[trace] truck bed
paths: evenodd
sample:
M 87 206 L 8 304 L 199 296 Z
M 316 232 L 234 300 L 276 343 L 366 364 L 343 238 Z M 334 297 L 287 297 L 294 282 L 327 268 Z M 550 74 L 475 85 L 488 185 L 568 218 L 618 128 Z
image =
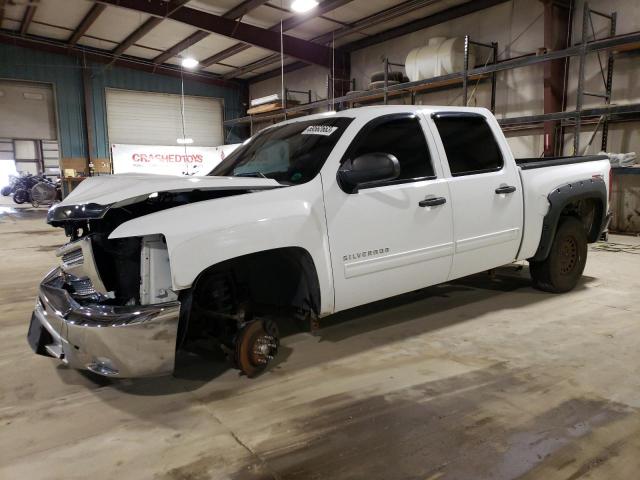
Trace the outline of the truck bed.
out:
M 554 166 L 564 165 L 588 162 L 604 160 L 608 160 L 607 155 L 589 155 L 585 156 L 568 156 L 546 157 L 520 158 L 515 160 L 517 165 L 523 170 L 549 167 Z

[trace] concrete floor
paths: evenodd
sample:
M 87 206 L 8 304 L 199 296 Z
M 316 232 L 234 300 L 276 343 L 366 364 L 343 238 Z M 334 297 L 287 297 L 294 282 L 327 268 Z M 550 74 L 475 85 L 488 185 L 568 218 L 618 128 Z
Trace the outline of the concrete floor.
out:
M 65 240 L 61 232 L 43 223 L 44 212 L 3 206 L 0 210 L 0 346 L 0 478 L 5 479 L 371 479 L 636 479 L 640 470 L 640 276 L 640 255 L 591 250 L 583 282 L 574 292 L 559 296 L 534 291 L 529 285 L 527 268 L 503 267 L 494 280 L 482 274 L 454 284 L 435 287 L 343 314 L 327 321 L 317 336 L 302 333 L 285 338 L 280 363 L 261 377 L 250 381 L 225 365 L 183 356 L 176 377 L 136 381 L 109 381 L 65 368 L 55 360 L 33 355 L 24 339 L 38 281 L 55 262 L 53 250 Z M 632 237 L 612 237 L 613 242 L 640 244 Z

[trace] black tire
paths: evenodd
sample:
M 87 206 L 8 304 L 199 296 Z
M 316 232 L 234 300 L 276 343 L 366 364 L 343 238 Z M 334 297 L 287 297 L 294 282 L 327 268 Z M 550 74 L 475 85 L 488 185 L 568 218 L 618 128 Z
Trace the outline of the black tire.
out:
M 529 261 L 530 272 L 535 288 L 552 293 L 563 293 L 572 290 L 577 284 L 585 268 L 588 250 L 586 232 L 582 222 L 572 216 L 561 219 L 547 259 L 539 262 Z
M 369 84 L 368 89 L 371 90 L 382 88 L 384 88 L 385 85 L 383 81 L 381 82 L 373 82 Z M 390 80 L 390 81 L 387 82 L 387 86 L 391 86 L 396 85 L 400 82 Z
M 19 189 L 14 192 L 13 199 L 13 201 L 17 204 L 22 204 L 28 201 L 30 196 L 28 191 L 24 189 Z
M 2 187 L 1 192 L 0 192 L 2 196 L 8 196 L 11 194 L 12 188 L 11 186 L 4 186 L 6 187 Z
M 397 71 L 389 71 L 388 74 L 388 81 L 394 81 L 399 83 L 403 81 L 404 73 Z M 380 82 L 384 82 L 384 71 L 379 71 L 381 72 L 376 72 L 372 74 L 370 81 L 372 83 Z

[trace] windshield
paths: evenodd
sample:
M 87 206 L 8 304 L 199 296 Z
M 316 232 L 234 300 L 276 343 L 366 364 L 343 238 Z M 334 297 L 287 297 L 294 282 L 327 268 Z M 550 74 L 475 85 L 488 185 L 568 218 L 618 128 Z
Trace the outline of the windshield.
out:
M 335 117 L 296 122 L 266 129 L 233 152 L 208 175 L 213 176 L 253 176 L 274 179 L 281 183 L 293 185 L 307 182 L 314 178 L 320 170 L 337 142 L 353 119 L 344 117 Z

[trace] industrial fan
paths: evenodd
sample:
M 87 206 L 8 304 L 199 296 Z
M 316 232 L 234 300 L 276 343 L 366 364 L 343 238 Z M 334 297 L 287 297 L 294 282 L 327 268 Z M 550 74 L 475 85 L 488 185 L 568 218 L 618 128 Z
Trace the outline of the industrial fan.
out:
M 52 204 L 59 199 L 59 188 L 53 182 L 47 181 L 41 181 L 32 187 L 31 194 L 31 201 L 33 208 L 43 204 Z

